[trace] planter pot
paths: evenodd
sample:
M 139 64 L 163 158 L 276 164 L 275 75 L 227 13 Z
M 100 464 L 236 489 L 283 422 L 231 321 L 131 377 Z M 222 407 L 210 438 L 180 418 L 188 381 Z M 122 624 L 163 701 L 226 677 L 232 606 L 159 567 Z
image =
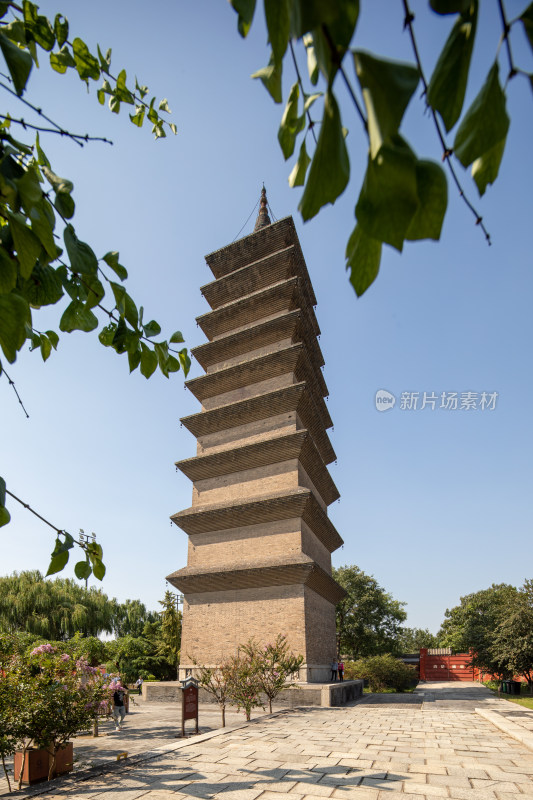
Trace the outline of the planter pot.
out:
M 51 756 L 46 748 L 38 749 L 29 748 L 26 752 L 26 756 L 22 778 L 22 783 L 31 785 L 48 779 L 49 767 Z M 60 748 L 56 754 L 56 763 L 52 778 L 72 770 L 73 766 L 73 743 L 69 742 Z M 24 754 L 20 751 L 15 753 L 14 762 L 14 779 L 18 782 Z

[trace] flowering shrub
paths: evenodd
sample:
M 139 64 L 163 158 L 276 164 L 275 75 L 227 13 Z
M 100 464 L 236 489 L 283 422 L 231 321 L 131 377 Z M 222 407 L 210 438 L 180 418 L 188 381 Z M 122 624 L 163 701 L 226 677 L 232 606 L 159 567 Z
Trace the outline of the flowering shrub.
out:
M 103 704 L 108 705 L 112 692 L 101 671 L 91 666 L 83 658 L 73 661 L 68 654 L 58 652 L 57 648 L 46 642 L 34 648 L 26 658 L 18 654 L 4 659 L 0 666 L 0 727 L 2 731 L 1 746 L 2 757 L 16 749 L 23 749 L 22 769 L 19 778 L 19 788 L 28 747 L 46 748 L 49 753 L 49 779 L 54 773 L 56 752 L 76 733 L 91 726 Z

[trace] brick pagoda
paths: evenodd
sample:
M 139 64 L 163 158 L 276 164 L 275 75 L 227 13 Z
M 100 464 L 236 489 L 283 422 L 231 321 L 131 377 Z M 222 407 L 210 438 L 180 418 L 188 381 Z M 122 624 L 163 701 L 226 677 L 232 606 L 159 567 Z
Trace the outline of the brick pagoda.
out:
M 201 289 L 212 310 L 196 319 L 209 341 L 191 351 L 206 373 L 185 384 L 203 406 L 200 412 L 180 420 L 197 439 L 197 456 L 177 462 L 177 466 L 193 483 L 192 506 L 171 518 L 189 537 L 187 566 L 171 574 L 167 579 L 184 594 L 180 679 L 194 671 L 194 663 L 214 667 L 252 637 L 265 644 L 281 633 L 287 636 L 292 651 L 305 655 L 299 679 L 310 682 L 328 681 L 330 660 L 336 655 L 335 605 L 345 594 L 331 576 L 331 555 L 343 542 L 327 515 L 327 507 L 340 496 L 326 466 L 336 459 L 326 431 L 332 424 L 324 399 L 328 392 L 321 370 L 324 361 L 317 339 L 320 332 L 313 309 L 316 301 L 293 221 L 289 216 L 271 225 L 264 188 L 254 233 L 205 257 L 215 279 Z

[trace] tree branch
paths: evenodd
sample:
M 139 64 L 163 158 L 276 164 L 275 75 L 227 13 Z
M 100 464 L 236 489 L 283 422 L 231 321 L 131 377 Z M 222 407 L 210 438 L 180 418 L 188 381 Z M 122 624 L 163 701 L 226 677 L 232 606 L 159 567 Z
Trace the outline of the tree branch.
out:
M 59 135 L 70 138 L 81 147 L 84 147 L 84 142 L 90 140 L 88 134 L 84 135 L 71 134 L 70 132 L 63 128 L 45 114 L 42 109 L 37 107 L 19 95 L 12 89 L 4 83 L 0 82 L 0 88 L 2 88 L 11 94 L 52 125 L 56 130 Z M 102 137 L 100 140 L 112 144 L 112 142 Z
M 94 137 L 87 134 L 84 135 L 74 134 L 70 132 L 66 133 L 55 128 L 48 128 L 31 124 L 22 118 L 18 119 L 14 118 L 9 115 L 0 114 L 0 119 L 8 120 L 12 123 L 21 125 L 25 130 L 27 128 L 42 132 L 53 133 L 59 135 L 67 135 L 74 139 L 83 140 L 84 142 L 95 141 L 99 141 L 113 145 L 113 142 L 104 137 Z
M 25 407 L 17 390 L 14 382 L 7 373 L 3 366 L 0 366 L 0 375 L 3 374 L 5 375 L 10 385 L 13 389 L 20 405 L 25 414 L 27 419 L 29 419 L 29 415 Z

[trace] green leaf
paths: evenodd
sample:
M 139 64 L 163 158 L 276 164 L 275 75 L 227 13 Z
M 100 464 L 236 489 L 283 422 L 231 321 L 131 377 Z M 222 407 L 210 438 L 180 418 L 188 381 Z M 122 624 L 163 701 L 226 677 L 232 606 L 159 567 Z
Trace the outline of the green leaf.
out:
M 169 343 L 173 344 L 174 343 L 181 343 L 185 341 L 181 332 L 182 331 L 175 331 L 172 335 L 169 340 Z
M 33 63 L 31 55 L 27 51 L 20 48 L 10 40 L 0 31 L 0 46 L 13 82 L 17 95 L 22 96 L 31 71 Z
M 117 98 L 124 102 L 128 104 L 133 104 L 134 102 L 133 96 L 126 86 L 127 74 L 123 68 L 119 74 L 117 78 L 116 83 L 115 94 Z
M 509 118 L 506 111 L 505 97 L 499 82 L 499 75 L 498 62 L 495 61 L 482 88 L 463 118 L 457 131 L 454 143 L 454 152 L 459 161 L 466 167 L 490 151 L 497 145 L 505 142 L 509 126 Z M 494 166 L 499 167 L 499 162 Z
M 154 96 L 150 102 L 149 108 L 147 113 L 149 121 L 153 123 L 153 124 L 157 124 L 159 120 L 158 114 L 154 108 L 155 98 Z
M 150 322 L 142 326 L 144 333 L 147 338 L 151 338 L 160 334 L 161 332 L 161 328 L 159 324 L 155 320 L 151 320 Z
M 50 266 L 37 263 L 30 276 L 23 285 L 22 292 L 30 305 L 34 308 L 39 308 L 43 306 L 55 304 L 63 295 L 63 287 L 61 279 L 56 270 Z
M 29 213 L 29 217 L 31 224 L 32 230 L 37 236 L 51 260 L 57 259 L 58 251 L 55 243 L 53 229 L 46 213 L 44 203 L 40 203 L 39 206 L 34 206 Z
M 533 51 L 533 3 L 531 3 L 521 15 L 519 19 L 520 19 L 524 27 L 525 33 L 530 45 L 530 46 Z
M 365 177 L 356 208 L 356 217 L 361 227 L 369 237 L 389 244 L 401 251 L 410 224 L 418 208 L 419 203 L 417 191 L 416 157 L 398 135 L 392 143 L 383 145 L 375 159 L 369 158 Z
M 303 43 L 306 49 L 308 73 L 312 85 L 316 85 L 319 75 L 319 68 L 313 41 L 313 37 L 309 34 L 305 34 L 303 37 Z
M 4 248 L 0 244 L 0 294 L 5 294 L 10 292 L 16 285 L 17 275 L 16 262 L 11 258 Z
M 19 262 L 21 275 L 25 278 L 29 277 L 34 267 L 41 250 L 41 242 L 31 229 L 24 224 L 22 215 L 9 214 L 10 227 Z
M 60 14 L 56 14 L 54 22 L 54 31 L 57 41 L 58 46 L 62 47 L 67 40 L 68 39 L 69 27 L 67 18 Z
M 416 176 L 419 205 L 410 223 L 406 236 L 409 240 L 429 239 L 439 240 L 447 205 L 447 185 L 445 173 L 439 164 L 431 161 L 417 160 L 416 165 Z
M 54 349 L 57 349 L 58 341 L 59 343 L 59 336 L 55 332 L 51 330 L 47 330 L 45 333 L 50 340 L 52 345 Z
M 15 183 L 18 189 L 24 210 L 28 214 L 33 206 L 41 201 L 43 194 L 38 175 L 35 167 L 29 166 L 24 172 L 21 178 L 15 179 Z
M 41 47 L 47 51 L 51 50 L 55 43 L 55 35 L 50 22 L 45 16 L 38 15 L 38 7 L 27 0 L 23 0 L 23 5 L 24 19 L 26 30 L 26 38 L 29 43 L 33 38 Z
M 139 365 L 141 361 L 141 352 L 140 348 L 132 352 L 128 352 L 128 360 L 130 373 L 134 371 Z
M 43 173 L 54 190 L 56 192 L 70 194 L 73 190 L 74 186 L 72 182 L 55 174 L 47 165 L 43 165 L 41 169 Z
M 52 345 L 48 337 L 41 333 L 40 340 L 40 349 L 42 358 L 44 362 L 47 360 L 51 353 Z
M 74 570 L 76 577 L 81 580 L 85 580 L 89 578 L 92 572 L 90 563 L 86 560 L 83 560 L 76 563 Z
M 176 372 L 180 370 L 180 361 L 173 356 L 169 355 L 166 366 L 169 373 Z
M 345 144 L 340 115 L 337 103 L 333 94 L 328 90 L 325 96 L 324 111 L 320 133 L 304 191 L 299 207 L 303 220 L 307 221 L 316 215 L 322 206 L 328 203 L 334 203 L 337 198 L 344 190 L 348 182 L 350 169 L 348 156 Z
M 141 341 L 141 355 L 140 370 L 143 376 L 148 379 L 153 374 L 157 367 L 158 362 L 157 355 Z
M 360 225 L 356 225 L 349 239 L 346 250 L 347 267 L 351 268 L 350 282 L 359 298 L 375 280 L 379 271 L 382 246 L 381 242 L 366 235 Z
M 79 330 L 89 332 L 95 329 L 98 324 L 98 320 L 91 310 L 80 300 L 73 300 L 66 308 L 61 318 L 59 326 L 60 330 L 67 332 L 71 332 L 75 330 Z
M 168 105 L 168 100 L 165 98 L 160 101 L 158 108 L 161 111 L 163 111 L 167 113 L 171 113 L 171 111 Z
M 0 507 L 5 507 L 6 499 L 6 483 L 4 478 L 0 476 Z
M 383 143 L 389 141 L 398 131 L 407 106 L 419 82 L 419 72 L 416 66 L 378 58 L 363 51 L 353 51 L 356 72 L 361 88 L 367 112 L 371 159 L 375 157 Z
M 9 511 L 4 506 L 0 506 L 0 527 L 2 527 L 9 523 L 11 518 L 10 515 Z
M 110 280 L 110 283 L 113 293 L 117 310 L 121 316 L 124 316 L 125 310 L 125 303 L 126 289 L 122 286 Z
M 117 325 L 113 323 L 110 323 L 101 330 L 98 336 L 99 340 L 101 344 L 107 347 L 112 346 L 117 327 Z
M 68 223 L 64 230 L 64 239 L 72 270 L 77 273 L 84 274 L 96 274 L 98 269 L 98 262 L 96 257 L 89 245 L 79 240 L 72 225 Z
M 76 68 L 81 79 L 86 80 L 89 78 L 96 80 L 100 78 L 100 69 L 98 61 L 89 51 L 85 43 L 79 38 L 75 38 L 72 46 Z
M 52 555 L 49 567 L 45 577 L 55 574 L 63 570 L 67 563 L 69 559 L 69 555 L 68 551 L 64 551 L 59 553 L 56 555 Z
M 112 343 L 112 347 L 120 354 L 126 351 L 127 347 L 128 329 L 123 317 L 121 317 L 118 322 L 116 328 Z
M 269 40 L 275 60 L 279 63 L 283 58 L 287 49 L 290 32 L 292 0 L 264 0 L 264 9 L 268 32 Z
M 111 49 L 107 49 L 105 56 L 102 53 L 99 46 L 97 44 L 97 50 L 100 66 L 101 71 L 105 73 L 105 74 L 109 74 L 109 72 L 111 61 L 111 56 L 112 52 Z
M 297 135 L 301 132 L 305 125 L 305 118 L 303 114 L 299 117 L 298 112 L 299 86 L 296 82 L 292 87 L 290 92 L 288 101 L 283 115 L 278 133 L 278 140 L 286 160 L 293 154 Z
M 505 147 L 506 140 L 504 138 L 472 163 L 472 176 L 477 186 L 480 195 L 483 195 L 488 184 L 492 184 L 495 180 L 498 174 L 500 165 Z
M 303 186 L 305 182 L 305 178 L 308 166 L 312 159 L 308 155 L 306 150 L 305 139 L 302 143 L 297 161 L 289 176 L 288 180 L 290 187 Z
M 130 295 L 126 293 L 124 299 L 125 309 L 124 314 L 126 319 L 132 327 L 136 327 L 138 323 L 138 313 L 136 305 Z
M 256 4 L 256 0 L 229 0 L 232 6 L 238 15 L 238 30 L 241 36 L 245 38 L 249 32 L 253 19 Z
M 271 96 L 276 103 L 282 103 L 282 86 L 281 82 L 282 72 L 282 67 L 281 63 L 276 63 L 273 53 L 271 55 L 269 65 L 257 71 L 250 76 L 254 79 L 260 79 Z
M 69 559 L 69 550 L 73 548 L 74 544 L 73 536 L 63 531 L 64 541 L 60 541 L 59 535 L 56 539 L 55 548 L 51 556 L 51 561 L 46 576 L 57 573 L 63 569 Z
M 93 561 L 93 568 L 92 566 L 94 577 L 101 581 L 102 581 L 105 575 L 106 571 L 105 565 L 103 563 L 100 559 L 96 558 Z
M 306 33 L 312 30 L 320 28 L 323 25 L 329 25 L 334 22 L 339 13 L 347 4 L 344 0 L 339 0 L 339 2 L 331 2 L 331 0 L 293 0 L 291 12 L 291 35 L 296 38 L 300 38 Z M 359 3 L 352 0 L 352 6 L 358 8 Z
M 37 131 L 36 136 L 36 140 L 35 144 L 37 155 L 37 161 L 39 165 L 45 167 L 50 168 L 50 163 L 47 157 L 42 149 L 41 150 L 39 133 Z
M 189 372 L 191 364 L 191 361 L 188 355 L 186 348 L 181 349 L 178 354 L 178 355 L 182 368 L 184 372 L 185 376 L 187 376 Z
M 145 106 L 141 105 L 136 106 L 135 114 L 133 115 L 130 114 L 130 119 L 133 124 L 140 128 L 143 125 L 145 113 Z
M 72 68 L 76 67 L 76 62 L 72 56 L 70 51 L 65 44 L 57 53 L 51 53 L 49 58 L 51 67 L 60 74 L 64 74 L 68 68 Z
M 86 305 L 88 308 L 92 308 L 98 305 L 105 296 L 105 290 L 103 285 L 96 274 L 84 278 L 84 284 L 87 291 L 87 296 Z
M 115 273 L 122 281 L 126 280 L 128 276 L 127 270 L 119 263 L 119 251 L 114 251 L 106 253 L 102 258 L 105 262 Z
M 71 195 L 63 192 L 57 192 L 55 195 L 54 204 L 57 211 L 64 219 L 70 219 L 74 216 L 75 208 L 75 204 Z
M 448 132 L 453 127 L 459 118 L 463 106 L 467 83 L 472 52 L 476 33 L 478 6 L 477 0 L 473 0 L 457 20 L 444 46 L 429 82 L 427 97 L 428 104 L 439 113 Z
M 154 343 L 154 351 L 157 357 L 157 360 L 161 371 L 165 377 L 169 378 L 168 369 L 168 358 L 169 360 L 168 346 L 166 342 L 161 343 Z

